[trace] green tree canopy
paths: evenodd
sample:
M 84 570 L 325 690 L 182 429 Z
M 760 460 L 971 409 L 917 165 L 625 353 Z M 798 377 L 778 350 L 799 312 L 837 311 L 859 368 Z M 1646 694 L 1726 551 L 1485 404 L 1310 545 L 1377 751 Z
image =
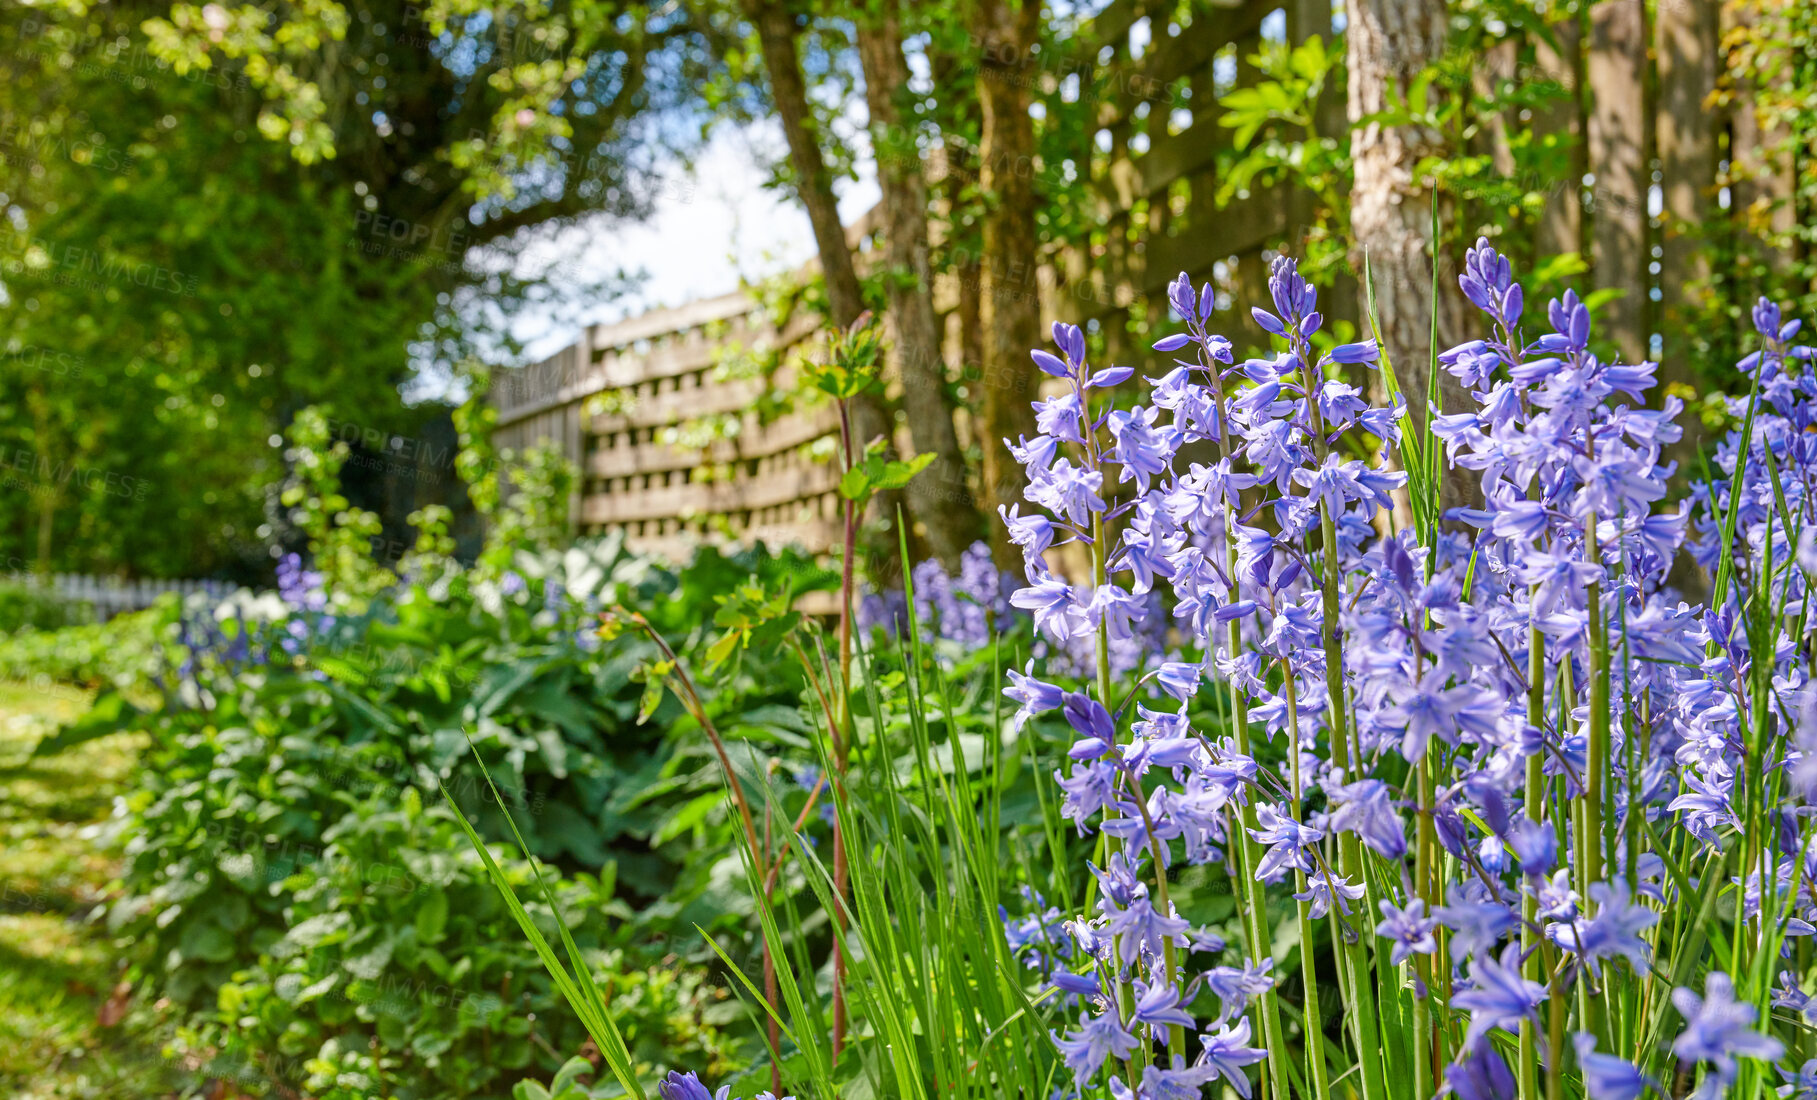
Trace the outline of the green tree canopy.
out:
M 627 285 L 618 272 L 591 279 L 568 269 L 525 271 L 518 257 L 529 234 L 588 216 L 634 218 L 648 212 L 670 162 L 698 142 L 697 88 L 718 70 L 720 29 L 688 9 L 503 3 L 207 4 L 61 2 L 13 11 L 0 25 L 0 206 L 7 215 L 0 229 L 0 441 L 8 460 L 0 506 L 0 550 L 16 567 L 43 558 L 55 568 L 203 574 L 264 551 L 255 533 L 283 453 L 268 442 L 300 407 L 318 403 L 360 427 L 409 435 L 421 416 L 399 397 L 416 361 L 449 369 L 474 353 L 511 349 L 502 323 L 518 305 L 552 298 L 594 301 Z

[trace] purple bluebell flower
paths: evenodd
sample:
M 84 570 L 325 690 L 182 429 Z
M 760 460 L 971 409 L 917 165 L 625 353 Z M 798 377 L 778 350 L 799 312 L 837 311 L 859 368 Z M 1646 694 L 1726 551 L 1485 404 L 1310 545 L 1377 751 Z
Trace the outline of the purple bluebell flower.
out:
M 1329 820 L 1332 830 L 1354 832 L 1368 847 L 1387 859 L 1397 860 L 1407 852 L 1404 823 L 1392 800 L 1392 792 L 1386 783 L 1377 779 L 1366 779 L 1333 789 L 1328 793 L 1337 806 Z
M 1072 377 L 1072 372 L 1064 361 L 1044 350 L 1035 349 L 1030 352 L 1035 365 L 1045 373 L 1058 377 L 1067 378 Z
M 1363 898 L 1366 888 L 1360 883 L 1352 883 L 1343 877 L 1334 875 L 1321 867 L 1308 875 L 1306 891 L 1292 895 L 1297 900 L 1309 902 L 1309 918 L 1315 920 L 1323 918 L 1335 907 L 1342 915 L 1347 916 L 1352 912 L 1349 902 Z
M 1452 1006 L 1470 1012 L 1470 1021 L 1463 1040 L 1466 1047 L 1474 1047 L 1493 1029 L 1515 1031 L 1522 1020 L 1534 1018 L 1534 1009 L 1547 999 L 1546 987 L 1522 976 L 1519 944 L 1509 944 L 1498 961 L 1486 951 L 1471 960 L 1469 967 L 1470 987 L 1453 993 Z
M 1204 974 L 1205 986 L 1220 998 L 1221 1006 L 1218 1024 L 1241 1015 L 1252 998 L 1266 995 L 1276 985 L 1272 974 L 1273 958 L 1267 958 L 1258 963 L 1248 959 L 1242 967 L 1220 966 L 1212 968 Z
M 1049 983 L 1062 992 L 1085 998 L 1096 998 L 1102 996 L 1102 987 L 1096 974 L 1079 974 L 1063 968 L 1057 968 L 1049 974 Z
M 1108 1058 L 1125 1059 L 1139 1046 L 1139 1039 L 1124 1028 L 1114 1012 L 1107 1012 L 1087 1019 L 1080 1030 L 1068 1033 L 1065 1037 L 1055 1035 L 1054 1040 L 1061 1052 L 1063 1064 L 1073 1072 L 1075 1082 L 1082 1084 L 1097 1074 Z
M 1056 771 L 1055 777 L 1064 794 L 1060 812 L 1064 818 L 1077 822 L 1081 835 L 1085 833 L 1088 821 L 1103 811 L 1117 805 L 1117 769 L 1109 761 L 1099 760 L 1076 766 L 1069 777 Z
M 1181 991 L 1176 985 L 1166 982 L 1147 983 L 1138 979 L 1135 983 L 1136 1001 L 1132 1016 L 1132 1026 L 1139 1023 L 1159 1031 L 1174 1025 L 1189 1029 L 1196 1026 L 1191 1016 L 1180 1007 Z
M 1596 1052 L 1596 1038 L 1588 1033 L 1578 1032 L 1572 1036 L 1572 1042 L 1583 1077 L 1586 1093 L 1590 1100 L 1637 1100 L 1650 1088 L 1659 1088 L 1657 1084 L 1630 1062 L 1617 1056 Z
M 1524 817 L 1508 832 L 1508 844 L 1512 849 L 1522 874 L 1533 876 L 1544 876 L 1550 873 L 1556 863 L 1557 849 L 1557 834 L 1552 826 Z
M 1224 1079 L 1241 1097 L 1248 1098 L 1251 1094 L 1251 1088 L 1243 1067 L 1257 1063 L 1266 1057 L 1266 1051 L 1248 1046 L 1252 1029 L 1248 1018 L 1239 1018 L 1232 1024 L 1223 1025 L 1215 1032 L 1200 1035 L 1205 1050 L 1201 1057 L 1201 1064 L 1214 1072 L 1208 1080 Z
M 1672 1044 L 1672 1052 L 1684 1063 L 1710 1063 L 1712 1079 L 1724 1089 L 1734 1083 L 1739 1071 L 1738 1058 L 1775 1061 L 1784 1055 L 1784 1045 L 1778 1038 L 1753 1030 L 1758 1014 L 1754 1005 L 1734 1000 L 1732 980 L 1722 971 L 1711 971 L 1706 978 L 1704 995 L 1700 996 L 1691 989 L 1680 987 L 1672 992 L 1672 1003 L 1685 1020 L 1685 1028 Z
M 1077 760 L 1094 760 L 1107 754 L 1115 748 L 1116 738 L 1115 723 L 1103 706 L 1094 699 L 1078 693 L 1067 693 L 1064 698 L 1063 715 L 1080 738 L 1068 754 Z
M 1284 806 L 1264 804 L 1257 807 L 1258 828 L 1250 830 L 1251 835 L 1268 849 L 1253 874 L 1258 881 L 1276 882 L 1290 870 L 1311 872 L 1314 868 L 1306 849 L 1323 837 L 1323 831 L 1295 821 Z
M 1196 693 L 1202 680 L 1203 674 L 1201 667 L 1197 664 L 1185 662 L 1164 662 L 1157 673 L 1156 682 L 1168 695 L 1183 702 L 1192 698 Z
M 1103 475 L 1099 471 L 1075 465 L 1067 458 L 1059 458 L 1050 469 L 1031 471 L 1031 480 L 1026 492 L 1028 500 L 1078 525 L 1089 525 L 1092 515 L 1104 511 L 1106 506 L 1100 495 L 1103 487 Z
M 1435 908 L 1432 914 L 1438 923 L 1451 930 L 1450 945 L 1453 962 L 1460 961 L 1467 956 L 1488 953 L 1501 938 L 1516 927 L 1517 921 L 1509 906 L 1498 901 L 1471 901 L 1454 891 L 1450 899 L 1452 904 Z
M 1388 899 L 1381 899 L 1377 904 L 1384 918 L 1376 927 L 1377 934 L 1394 942 L 1389 961 L 1398 967 L 1414 954 L 1434 954 L 1437 949 L 1437 942 L 1434 934 L 1438 921 L 1425 915 L 1425 900 L 1416 897 L 1410 900 L 1404 909 L 1396 906 Z
M 1063 705 L 1067 693 L 1062 688 L 1035 678 L 1034 673 L 1034 662 L 1032 658 L 1026 664 L 1024 672 L 1019 673 L 1012 669 L 1006 672 L 1012 686 L 1003 690 L 1004 695 L 1018 704 L 1018 709 L 1012 720 L 1014 729 L 1020 731 L 1031 717 L 1054 709 Z
M 1085 628 L 1084 609 L 1078 604 L 1073 588 L 1063 580 L 1050 576 L 1031 578 L 1031 584 L 1014 592 L 1011 597 L 1012 605 L 1032 614 L 1036 629 L 1055 641 L 1064 642 Z
M 1445 1091 L 1459 1100 L 1514 1100 L 1518 1093 L 1515 1079 L 1500 1054 L 1487 1042 L 1467 1046 L 1461 1059 L 1447 1066 L 1444 1073 Z
M 729 1086 L 723 1086 L 716 1092 L 709 1092 L 695 1073 L 673 1071 L 658 1084 L 658 1092 L 662 1100 L 727 1100 L 729 1093 Z
M 1131 898 L 1126 908 L 1119 909 L 1106 898 L 1103 903 L 1110 914 L 1104 929 L 1118 939 L 1120 959 L 1125 966 L 1135 966 L 1144 951 L 1157 958 L 1162 955 L 1165 943 L 1183 936 L 1189 928 L 1188 923 L 1176 915 L 1165 915 L 1159 912 L 1144 893 Z
M 1806 1061 L 1797 1071 L 1791 1071 L 1783 1067 L 1775 1067 L 1785 1084 L 1777 1091 L 1781 1100 L 1817 1100 L 1817 1057 Z
M 1636 971 L 1644 971 L 1651 956 L 1651 947 L 1639 934 L 1660 921 L 1659 913 L 1643 905 L 1630 904 L 1630 891 L 1625 881 L 1617 879 L 1607 883 L 1595 883 L 1590 886 L 1591 897 L 1598 907 L 1595 917 L 1550 925 L 1546 930 L 1549 938 L 1568 954 L 1579 956 L 1593 975 L 1600 976 L 1599 960 L 1618 956 L 1627 958 Z

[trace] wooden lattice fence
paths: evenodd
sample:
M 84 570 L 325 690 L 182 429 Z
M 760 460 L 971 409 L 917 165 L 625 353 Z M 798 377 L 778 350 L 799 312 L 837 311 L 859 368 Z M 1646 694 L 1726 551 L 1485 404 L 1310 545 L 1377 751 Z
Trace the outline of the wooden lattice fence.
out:
M 501 412 L 495 439 L 500 446 L 520 448 L 538 440 L 559 440 L 583 476 L 574 517 L 582 534 L 621 529 L 633 546 L 655 553 L 678 554 L 703 537 L 754 540 L 826 549 L 837 517 L 836 472 L 810 445 L 836 431 L 836 420 L 826 406 L 784 413 L 766 423 L 758 408 L 768 386 L 789 387 L 788 365 L 776 376 L 729 377 L 723 361 L 730 346 L 785 353 L 814 334 L 812 323 L 804 315 L 778 329 L 750 296 L 732 294 L 589 329 L 581 341 L 537 365 L 504 375 L 492 392 Z M 670 437 L 690 426 L 717 437 L 697 443 Z

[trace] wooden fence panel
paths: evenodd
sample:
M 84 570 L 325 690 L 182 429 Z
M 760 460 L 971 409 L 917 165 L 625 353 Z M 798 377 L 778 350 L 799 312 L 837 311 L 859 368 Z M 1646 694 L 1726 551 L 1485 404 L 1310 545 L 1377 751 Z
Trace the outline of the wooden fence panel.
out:
M 831 406 L 806 407 L 765 420 L 756 407 L 770 387 L 789 388 L 793 369 L 786 366 L 773 378 L 728 376 L 721 362 L 732 348 L 796 350 L 815 333 L 812 321 L 799 316 L 778 330 L 767 322 L 758 303 L 739 293 L 637 316 L 617 324 L 592 326 L 577 344 L 526 370 L 524 378 L 493 385 L 492 398 L 499 408 L 498 444 L 519 449 L 540 440 L 557 443 L 581 474 L 573 515 L 583 535 L 620 529 L 635 548 L 675 558 L 700 541 L 741 539 L 800 544 L 814 552 L 829 549 L 837 515 L 836 477 L 829 462 L 810 460 L 806 450 L 837 432 Z

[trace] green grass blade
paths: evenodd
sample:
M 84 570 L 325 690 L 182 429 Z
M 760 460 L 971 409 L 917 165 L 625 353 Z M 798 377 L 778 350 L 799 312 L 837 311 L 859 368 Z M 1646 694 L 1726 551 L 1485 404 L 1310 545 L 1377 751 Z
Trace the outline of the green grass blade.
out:
M 634 1072 L 631 1055 L 569 933 L 553 893 L 512 822 L 512 832 L 552 912 L 571 965 L 579 975 L 579 982 L 555 955 L 534 920 L 524 908 L 506 876 L 444 785 L 442 792 L 513 917 L 535 950 L 562 996 L 578 1016 L 606 1060 L 621 1088 L 639 1100 L 647 1100 L 647 1094 Z M 478 762 L 507 821 L 512 819 L 482 760 Z

